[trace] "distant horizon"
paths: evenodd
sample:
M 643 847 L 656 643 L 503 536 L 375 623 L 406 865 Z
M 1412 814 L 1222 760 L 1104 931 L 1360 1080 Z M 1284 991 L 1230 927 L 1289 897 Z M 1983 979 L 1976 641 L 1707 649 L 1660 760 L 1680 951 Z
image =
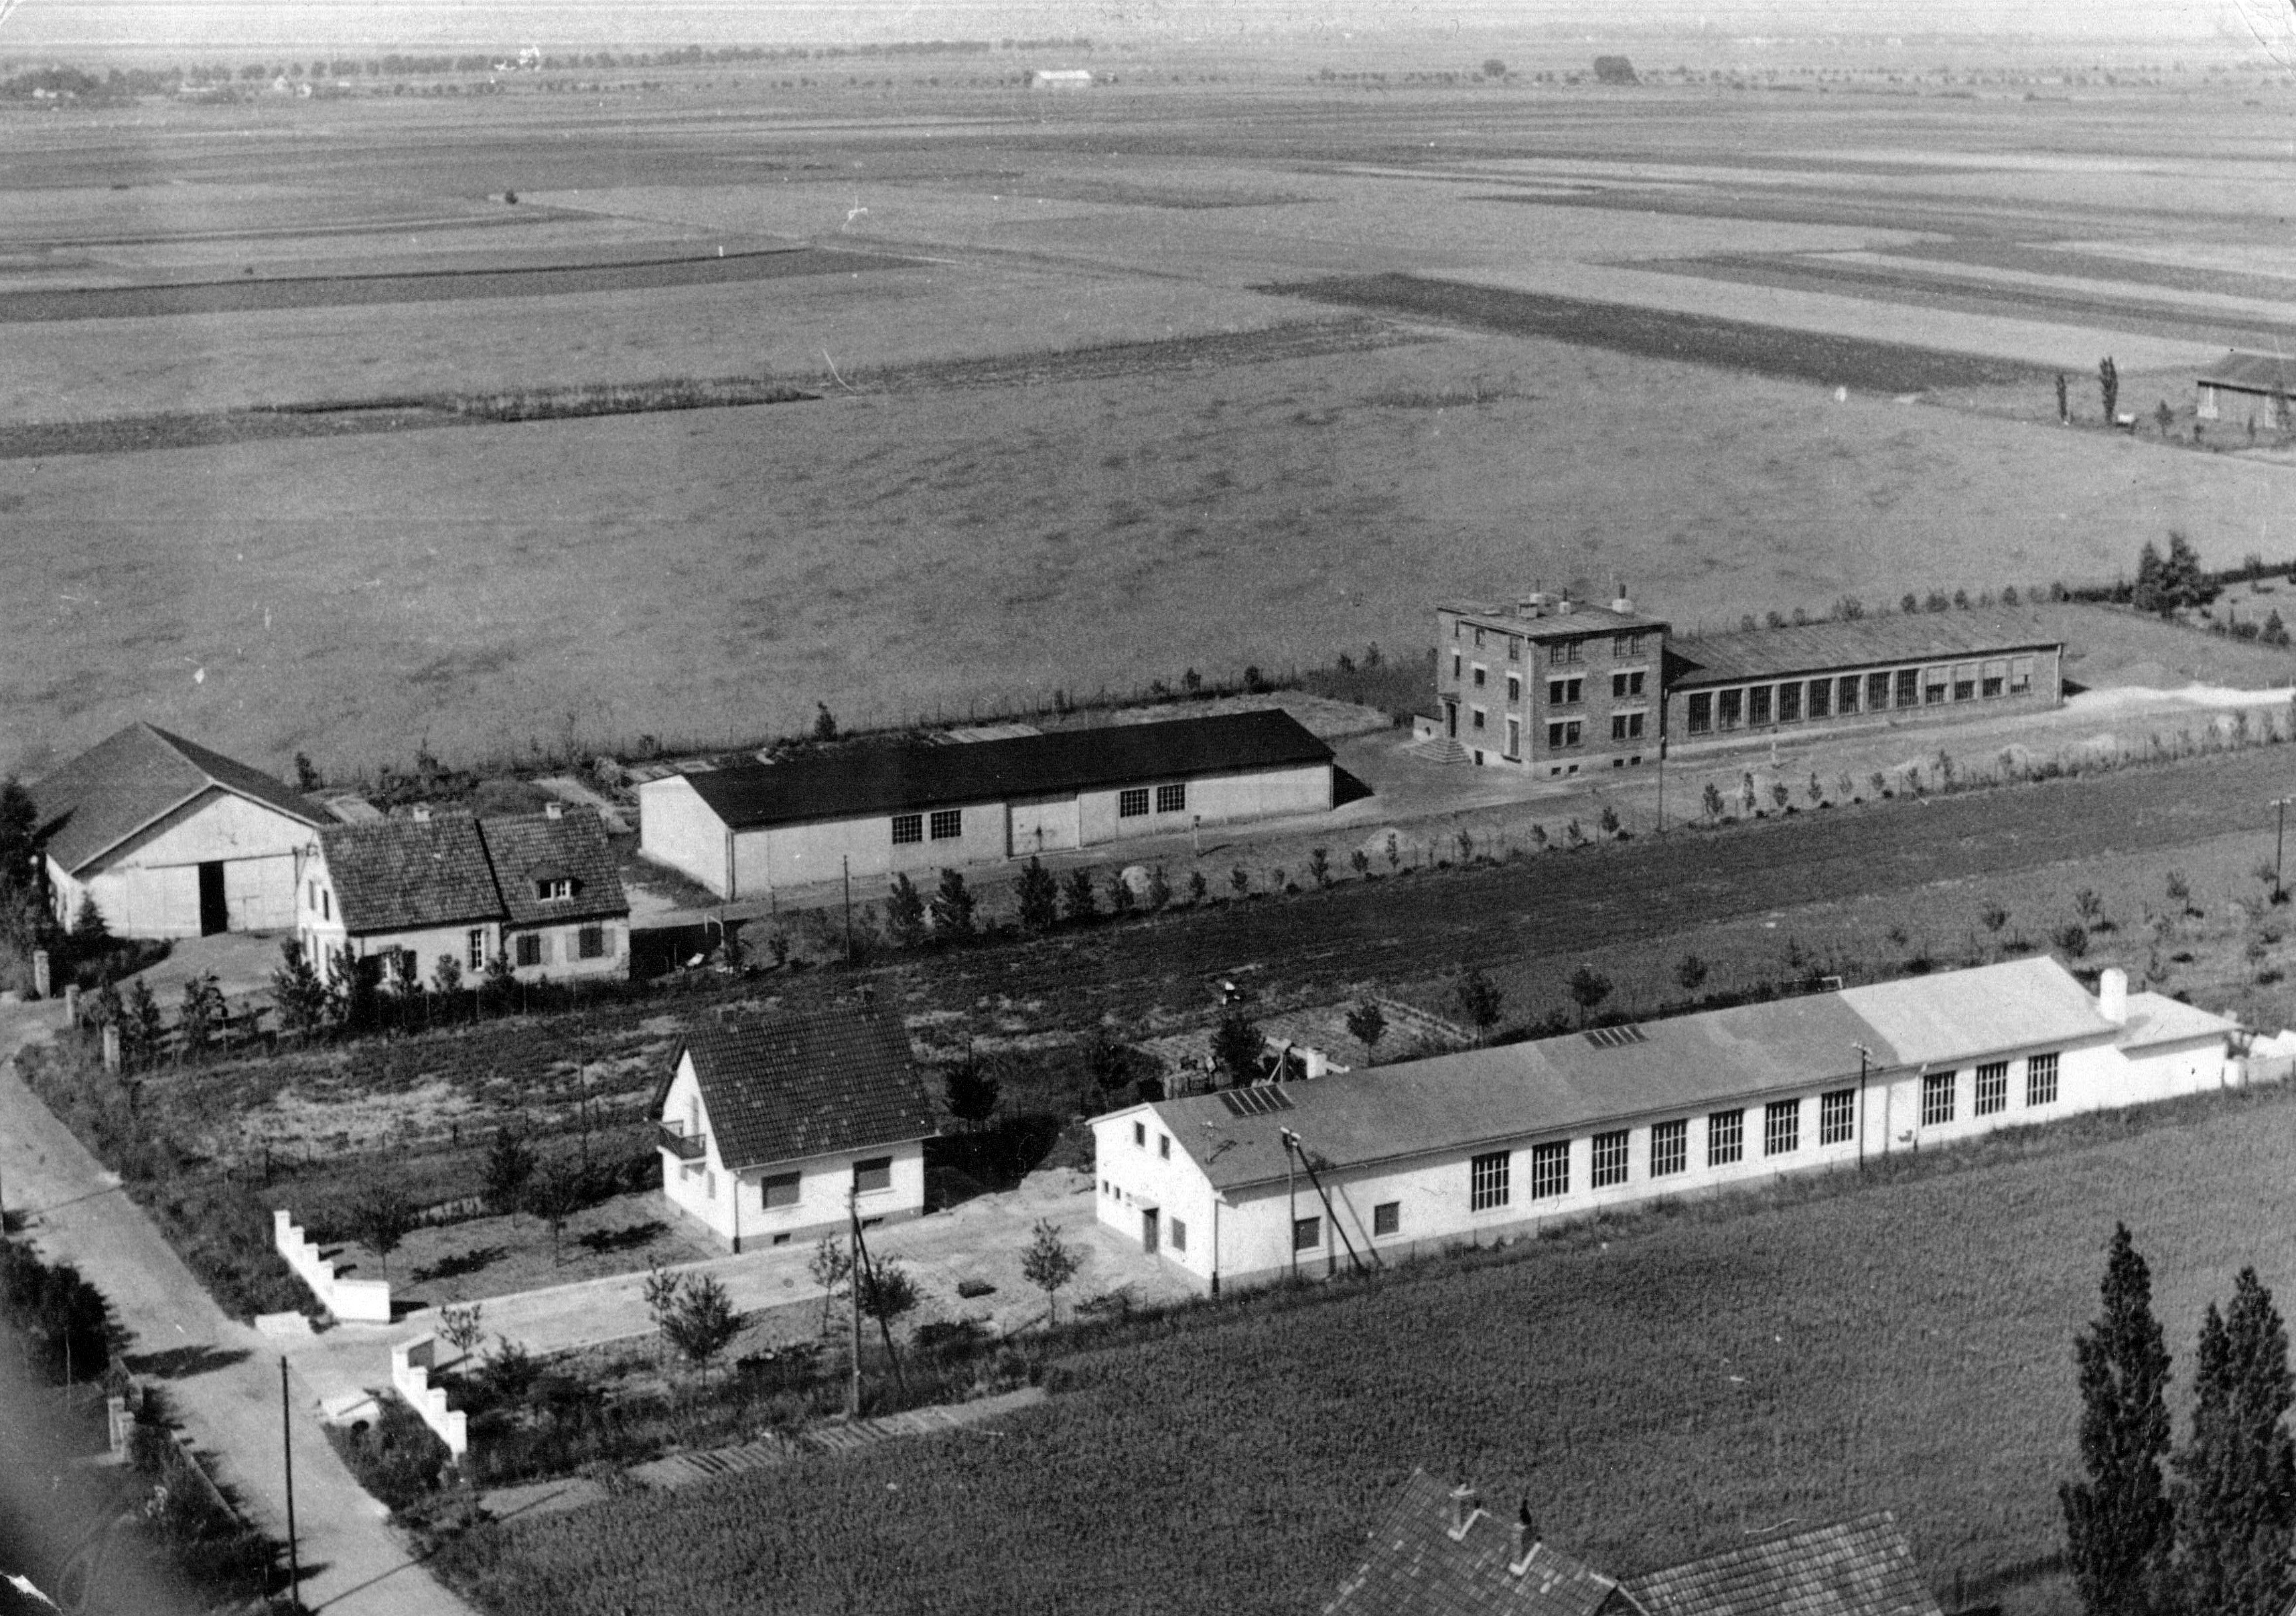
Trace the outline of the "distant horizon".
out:
M 1621 26 L 1618 8 L 1577 3 L 1521 5 L 1472 0 L 1437 5 L 1395 0 L 1270 0 L 1242 7 L 1223 0 L 672 0 L 636 9 L 559 0 L 518 0 L 483 8 L 458 0 L 418 0 L 389 9 L 337 0 L 215 0 L 184 5 L 143 0 L 0 0 L 0 60 L 85 53 L 114 58 L 239 51 L 379 53 L 537 45 L 551 53 L 734 46 L 777 48 L 966 39 L 1086 37 L 1112 47 L 1231 42 L 1259 46 L 1436 37 L 1586 44 L 1701 39 L 1739 46 L 1874 43 L 1905 46 L 2222 46 L 2267 60 L 2262 38 L 2284 46 L 2296 29 L 2289 0 L 2211 0 L 2167 6 L 2118 0 L 2081 6 L 2051 3 L 2010 10 L 1972 0 L 1856 0 L 1824 6 L 1800 0 L 1654 0 Z

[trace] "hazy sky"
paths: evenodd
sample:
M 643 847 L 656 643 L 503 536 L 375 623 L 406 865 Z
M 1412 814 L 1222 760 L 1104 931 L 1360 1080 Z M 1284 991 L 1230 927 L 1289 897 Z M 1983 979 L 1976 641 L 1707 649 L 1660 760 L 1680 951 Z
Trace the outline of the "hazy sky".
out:
M 1486 32 L 1565 29 L 1606 38 L 1707 29 L 1726 35 L 1959 34 L 2239 40 L 2258 29 L 2285 37 L 2292 0 L 1645 0 L 1636 6 L 1584 0 L 18 0 L 0 25 L 0 57 L 71 49 L 138 46 L 161 52 L 328 45 L 361 50 L 447 44 L 493 46 L 529 40 L 553 51 L 683 43 L 793 44 L 832 40 L 1070 36 L 1218 39 L 1398 30 Z

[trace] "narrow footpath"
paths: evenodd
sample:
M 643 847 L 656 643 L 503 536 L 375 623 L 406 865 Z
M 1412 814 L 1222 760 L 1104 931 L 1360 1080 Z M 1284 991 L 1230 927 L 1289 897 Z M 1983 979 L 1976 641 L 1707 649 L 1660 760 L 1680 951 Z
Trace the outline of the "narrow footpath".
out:
M 0 1005 L 0 1195 L 43 1256 L 73 1264 L 107 1295 L 128 1341 L 127 1355 L 159 1382 L 188 1440 L 255 1523 L 277 1540 L 286 1538 L 286 1499 L 282 1464 L 279 1351 L 276 1345 L 225 1316 L 193 1277 L 146 1214 L 23 1084 L 12 1066 L 15 1052 L 56 1030 L 62 1013 L 56 1005 Z M 305 1608 L 351 1616 L 472 1616 L 471 1609 L 430 1577 L 387 1524 L 385 1510 L 359 1487 L 324 1438 L 308 1383 L 290 1372 L 290 1439 Z

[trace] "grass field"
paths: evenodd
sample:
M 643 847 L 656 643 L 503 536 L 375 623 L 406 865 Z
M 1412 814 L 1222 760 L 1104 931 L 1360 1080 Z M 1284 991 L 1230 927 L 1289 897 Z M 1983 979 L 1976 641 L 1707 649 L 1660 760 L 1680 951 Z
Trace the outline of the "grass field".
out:
M 2069 1592 L 2046 1568 L 2062 1543 L 2054 1486 L 2075 1468 L 2070 1338 L 2093 1313 L 2105 1236 L 2124 1218 L 2153 1266 L 2156 1302 L 2181 1367 L 2203 1308 L 2247 1262 L 2285 1297 L 2296 1271 L 2273 1230 L 2296 1211 L 2284 1162 L 2296 1144 L 2296 1106 L 2268 1092 L 2095 1120 L 1925 1162 L 1904 1181 L 1799 1186 L 1752 1203 L 1619 1221 L 1480 1265 L 1246 1309 L 1241 1317 L 1206 1313 L 1054 1366 L 1055 1401 L 999 1429 L 741 1478 L 667 1500 L 623 1499 L 565 1516 L 484 1530 L 449 1549 L 443 1565 L 501 1616 L 602 1612 L 670 1595 L 693 1611 L 1312 1612 L 1331 1595 L 1387 1497 L 1414 1465 L 1472 1478 L 1500 1501 L 1527 1494 L 1547 1537 L 1616 1574 L 1726 1549 L 1749 1530 L 1893 1508 L 1946 1605 L 2000 1602 L 2014 1612 L 2069 1611 Z

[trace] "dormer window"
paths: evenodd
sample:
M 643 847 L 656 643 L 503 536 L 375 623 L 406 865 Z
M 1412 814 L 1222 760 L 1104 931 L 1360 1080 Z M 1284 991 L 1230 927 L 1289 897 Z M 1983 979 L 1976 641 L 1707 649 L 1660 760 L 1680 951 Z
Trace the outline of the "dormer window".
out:
M 537 899 L 542 901 L 559 901 L 570 900 L 574 894 L 572 879 L 565 877 L 538 879 L 535 883 Z

